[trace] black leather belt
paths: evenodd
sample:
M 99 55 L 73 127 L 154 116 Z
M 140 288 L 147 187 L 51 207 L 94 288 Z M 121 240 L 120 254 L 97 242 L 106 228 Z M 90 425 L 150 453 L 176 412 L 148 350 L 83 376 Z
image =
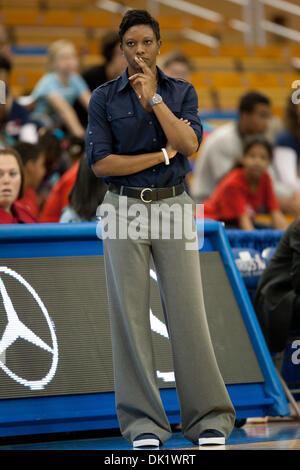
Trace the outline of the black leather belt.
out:
M 134 188 L 126 186 L 117 186 L 112 183 L 109 183 L 108 190 L 114 193 L 140 199 L 144 202 L 150 202 L 155 201 L 166 198 L 173 197 L 180 194 L 184 192 L 185 188 L 183 183 L 175 186 L 164 188 Z

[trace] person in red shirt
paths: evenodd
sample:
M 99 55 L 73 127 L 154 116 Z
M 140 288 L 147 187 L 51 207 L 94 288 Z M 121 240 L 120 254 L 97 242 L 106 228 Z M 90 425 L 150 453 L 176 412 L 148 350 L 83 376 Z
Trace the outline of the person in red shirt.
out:
M 45 157 L 44 153 L 39 145 L 27 142 L 17 142 L 14 147 L 20 155 L 23 163 L 24 171 L 24 195 L 20 201 L 26 206 L 27 206 L 36 219 L 38 219 L 40 210 L 40 201 L 37 193 L 37 189 L 40 185 L 46 173 L 45 161 Z
M 209 198 L 203 201 L 204 207 L 204 218 L 207 218 L 225 222 L 229 226 L 251 231 L 255 228 L 254 219 L 257 213 L 263 210 L 270 214 L 273 228 L 278 229 L 283 229 L 287 228 L 287 222 L 279 207 L 273 188 L 272 182 L 267 170 L 272 160 L 272 146 L 265 140 L 256 139 L 251 141 L 246 144 L 241 161 L 222 179 L 213 193 Z M 196 217 L 200 217 L 199 211 L 196 211 Z
M 39 222 L 44 223 L 54 223 L 59 222 L 63 209 L 69 204 L 69 194 L 75 182 L 77 176 L 80 160 L 83 155 L 85 155 L 85 142 L 84 140 L 73 137 L 70 141 L 67 151 L 69 155 L 72 165 L 60 178 L 53 186 L 40 214 Z
M 21 157 L 15 149 L 7 148 L 2 148 L 0 151 L 0 224 L 32 223 L 36 223 L 37 221 L 30 211 L 19 199 L 22 197 L 24 188 L 24 172 Z
M 63 174 L 57 183 L 55 183 L 43 208 L 41 214 L 39 218 L 39 223 L 54 223 L 59 222 L 63 208 L 67 206 L 69 202 L 69 194 L 75 182 L 79 166 L 79 160 L 72 165 L 72 167 Z

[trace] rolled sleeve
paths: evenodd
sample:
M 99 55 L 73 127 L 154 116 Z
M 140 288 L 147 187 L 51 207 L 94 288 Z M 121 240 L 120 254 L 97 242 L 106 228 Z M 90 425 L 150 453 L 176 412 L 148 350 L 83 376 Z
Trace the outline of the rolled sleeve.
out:
M 88 124 L 86 134 L 86 146 L 88 163 L 90 167 L 97 161 L 102 159 L 113 153 L 113 139 L 110 126 L 106 114 L 106 96 L 102 89 L 96 89 L 92 94 L 89 105 L 88 112 Z
M 203 135 L 203 129 L 200 118 L 198 110 L 198 97 L 194 88 L 191 84 L 187 89 L 187 90 L 182 106 L 182 115 L 183 119 L 187 119 L 191 123 L 191 127 L 192 127 L 198 139 L 198 145 L 197 152 L 199 148 L 202 141 Z

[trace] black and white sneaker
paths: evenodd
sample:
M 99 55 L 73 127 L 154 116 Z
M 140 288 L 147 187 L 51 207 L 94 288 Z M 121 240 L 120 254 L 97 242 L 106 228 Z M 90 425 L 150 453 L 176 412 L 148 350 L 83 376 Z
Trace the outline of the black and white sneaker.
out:
M 133 442 L 133 446 L 134 448 L 145 447 L 159 447 L 160 445 L 160 441 L 158 437 L 156 435 L 152 434 L 148 434 L 144 433 L 146 434 L 142 434 L 136 437 Z
M 224 445 L 225 443 L 225 438 L 223 434 L 219 431 L 214 429 L 207 429 L 200 434 L 198 441 L 199 446 L 206 445 Z

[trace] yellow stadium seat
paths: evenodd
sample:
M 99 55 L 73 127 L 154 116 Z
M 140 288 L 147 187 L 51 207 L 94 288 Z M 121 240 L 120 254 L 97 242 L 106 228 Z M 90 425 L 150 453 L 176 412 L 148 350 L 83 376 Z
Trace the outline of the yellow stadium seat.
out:
M 200 110 L 212 110 L 214 107 L 210 89 L 207 87 L 197 87 L 196 90 L 198 97 L 198 106 Z
M 268 59 L 261 57 L 245 57 L 241 59 L 241 64 L 244 70 L 248 72 L 264 71 L 267 72 L 287 72 L 291 70 L 291 66 L 290 61 L 284 58 L 275 58 Z
M 218 54 L 222 57 L 240 58 L 249 57 L 253 56 L 254 52 L 253 48 L 242 44 L 233 44 L 229 45 L 225 44 L 227 45 L 220 45 L 217 49 Z
M 250 73 L 246 74 L 247 79 L 249 84 L 249 87 L 258 89 L 261 87 L 285 87 L 286 85 L 285 75 L 284 74 L 276 73 L 268 73 L 263 72 L 259 73 Z
M 201 71 L 211 71 L 222 72 L 224 71 L 231 72 L 235 71 L 235 64 L 232 58 L 228 57 L 201 57 L 197 56 L 199 57 L 194 57 L 193 60 L 196 65 L 198 70 Z
M 34 26 L 38 24 L 39 18 L 39 14 L 38 10 L 32 9 L 0 9 L 0 21 L 2 25 L 9 26 Z
M 273 44 L 269 44 L 265 46 L 254 46 L 254 53 L 256 57 L 269 58 L 279 58 L 284 57 L 284 54 L 283 47 L 278 45 Z
M 244 82 L 244 75 L 238 72 L 215 72 L 210 74 L 211 80 L 212 80 L 212 84 L 215 88 L 224 87 L 240 87 L 244 85 L 243 80 Z
M 169 29 L 179 31 L 182 29 L 183 25 L 181 16 L 173 16 L 166 15 L 162 16 L 158 16 L 157 19 L 159 23 L 162 35 L 165 29 Z
M 58 26 L 65 27 L 76 26 L 81 25 L 81 16 L 78 12 L 74 11 L 66 10 L 54 10 L 52 11 L 48 11 L 42 14 L 42 21 L 45 26 Z
M 180 40 L 182 41 L 174 41 L 166 40 L 165 41 L 163 37 L 162 42 L 161 54 L 165 54 L 174 51 L 180 51 L 187 56 L 192 59 L 199 57 L 211 57 L 211 49 L 210 47 L 188 41 Z
M 192 83 L 194 87 L 198 88 L 199 87 L 207 87 L 212 85 L 212 81 L 209 73 L 207 72 L 193 72 L 191 76 L 191 83 Z
M 14 87 L 18 87 L 29 90 L 32 90 L 38 81 L 45 72 L 45 71 L 40 70 L 22 69 L 13 69 L 11 79 L 11 86 Z
M 15 37 L 17 45 L 30 45 L 49 46 L 50 43 L 59 39 L 67 39 L 71 41 L 76 45 L 83 45 L 86 41 L 86 33 L 84 28 L 80 28 L 46 27 L 36 27 L 32 28 L 20 27 L 16 27 L 15 30 Z
M 101 11 L 85 11 L 81 13 L 82 21 L 82 26 L 89 28 L 116 28 L 120 22 L 121 16 L 107 12 Z

